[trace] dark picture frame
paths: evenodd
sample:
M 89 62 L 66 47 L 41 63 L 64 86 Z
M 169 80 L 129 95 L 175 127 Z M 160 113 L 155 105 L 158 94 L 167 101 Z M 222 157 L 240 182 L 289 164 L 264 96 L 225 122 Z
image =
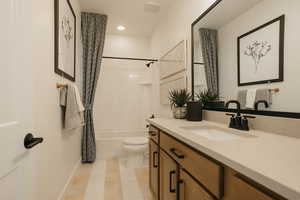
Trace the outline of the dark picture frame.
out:
M 75 82 L 76 78 L 76 37 L 77 33 L 76 26 L 76 15 L 72 6 L 72 5 L 69 0 L 54 0 L 55 14 L 54 13 L 55 19 L 54 28 L 55 32 L 54 47 L 55 45 L 54 52 L 54 69 L 55 73 L 59 75 L 64 77 L 69 80 Z M 64 71 L 59 67 L 60 63 L 60 59 L 61 59 L 59 54 L 60 52 L 60 27 L 61 29 L 60 22 L 60 3 L 61 1 L 65 1 L 66 2 L 68 6 L 67 6 L 70 10 L 71 13 L 74 18 L 74 25 L 73 23 L 74 31 L 73 39 L 74 41 L 74 58 L 72 58 L 74 63 L 73 74 L 70 74 Z
M 237 72 L 238 80 L 238 86 L 242 86 L 253 85 L 271 83 L 276 82 L 280 82 L 284 81 L 284 45 L 285 25 L 285 15 L 281 15 L 281 16 L 266 23 L 242 35 L 237 38 L 237 56 L 238 68 Z M 278 57 L 279 61 L 278 72 L 278 78 L 272 79 L 264 80 L 249 82 L 243 82 L 242 84 L 241 77 L 241 44 L 240 44 L 242 39 L 273 24 L 279 22 L 279 53 Z

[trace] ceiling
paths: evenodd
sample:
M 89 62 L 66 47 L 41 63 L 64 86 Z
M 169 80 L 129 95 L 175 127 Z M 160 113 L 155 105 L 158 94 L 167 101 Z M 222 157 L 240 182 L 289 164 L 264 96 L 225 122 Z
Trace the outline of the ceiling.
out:
M 142 36 L 150 37 L 155 27 L 158 23 L 160 18 L 170 5 L 171 0 L 80 0 L 80 4 L 83 11 L 94 12 L 108 15 L 108 24 L 107 29 L 108 33 L 113 34 L 121 34 Z M 156 5 L 160 5 L 160 10 L 157 12 L 153 12 L 145 11 L 144 8 L 145 3 L 149 3 L 150 2 Z M 123 32 L 119 31 L 115 28 L 120 25 L 126 26 L 126 30 L 122 31 Z
M 246 12 L 250 9 L 257 5 L 257 4 L 262 2 L 264 0 L 251 0 L 243 1 L 231 0 L 227 0 L 221 2 L 208 14 L 202 19 L 196 23 L 194 27 L 194 31 L 198 32 L 199 28 L 203 28 L 218 29 Z

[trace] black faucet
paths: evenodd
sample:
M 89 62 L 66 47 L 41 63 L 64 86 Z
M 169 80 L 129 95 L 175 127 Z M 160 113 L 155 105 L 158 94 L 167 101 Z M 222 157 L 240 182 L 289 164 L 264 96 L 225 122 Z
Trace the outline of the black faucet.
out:
M 241 116 L 240 113 L 241 105 L 239 101 L 235 100 L 231 100 L 227 102 L 225 106 L 227 107 L 225 108 L 229 108 L 229 105 L 232 104 L 236 104 L 237 112 L 237 116 L 241 117 L 239 116 Z
M 269 108 L 269 105 L 267 101 L 265 100 L 260 100 L 256 102 L 255 105 L 255 109 L 257 112 L 259 104 L 264 104 L 265 108 Z
M 231 100 L 226 103 L 226 108 L 228 108 L 231 103 L 232 105 L 232 103 L 237 105 L 237 114 L 225 114 L 231 116 L 229 127 L 230 128 L 232 128 L 245 131 L 249 131 L 248 119 L 251 118 L 255 118 L 254 116 L 250 116 L 244 115 L 246 116 L 241 116 L 240 111 L 241 107 L 239 102 L 235 100 Z

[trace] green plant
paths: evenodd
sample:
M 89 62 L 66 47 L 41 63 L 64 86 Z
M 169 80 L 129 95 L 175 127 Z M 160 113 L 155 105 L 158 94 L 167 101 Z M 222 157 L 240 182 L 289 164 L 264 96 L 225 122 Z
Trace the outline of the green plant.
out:
M 198 100 L 202 102 L 203 105 L 205 105 L 209 102 L 214 102 L 219 100 L 219 98 L 218 94 L 216 94 L 209 90 L 205 90 L 207 91 L 199 91 L 201 92 L 197 94 L 197 96 Z
M 176 107 L 184 107 L 187 102 L 191 99 L 191 96 L 189 92 L 188 93 L 186 89 L 177 90 L 176 89 L 169 91 L 169 97 L 171 108 Z

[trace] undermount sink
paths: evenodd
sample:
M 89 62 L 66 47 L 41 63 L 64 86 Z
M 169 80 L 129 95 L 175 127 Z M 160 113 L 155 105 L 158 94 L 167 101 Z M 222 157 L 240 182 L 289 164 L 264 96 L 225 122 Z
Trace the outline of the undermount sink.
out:
M 189 127 L 180 127 L 183 129 L 193 134 L 206 138 L 210 140 L 220 141 L 224 141 L 237 140 L 243 138 L 243 137 L 232 133 L 223 129 L 215 127 L 211 127 L 205 126 L 207 127 L 201 126 L 193 126 Z

